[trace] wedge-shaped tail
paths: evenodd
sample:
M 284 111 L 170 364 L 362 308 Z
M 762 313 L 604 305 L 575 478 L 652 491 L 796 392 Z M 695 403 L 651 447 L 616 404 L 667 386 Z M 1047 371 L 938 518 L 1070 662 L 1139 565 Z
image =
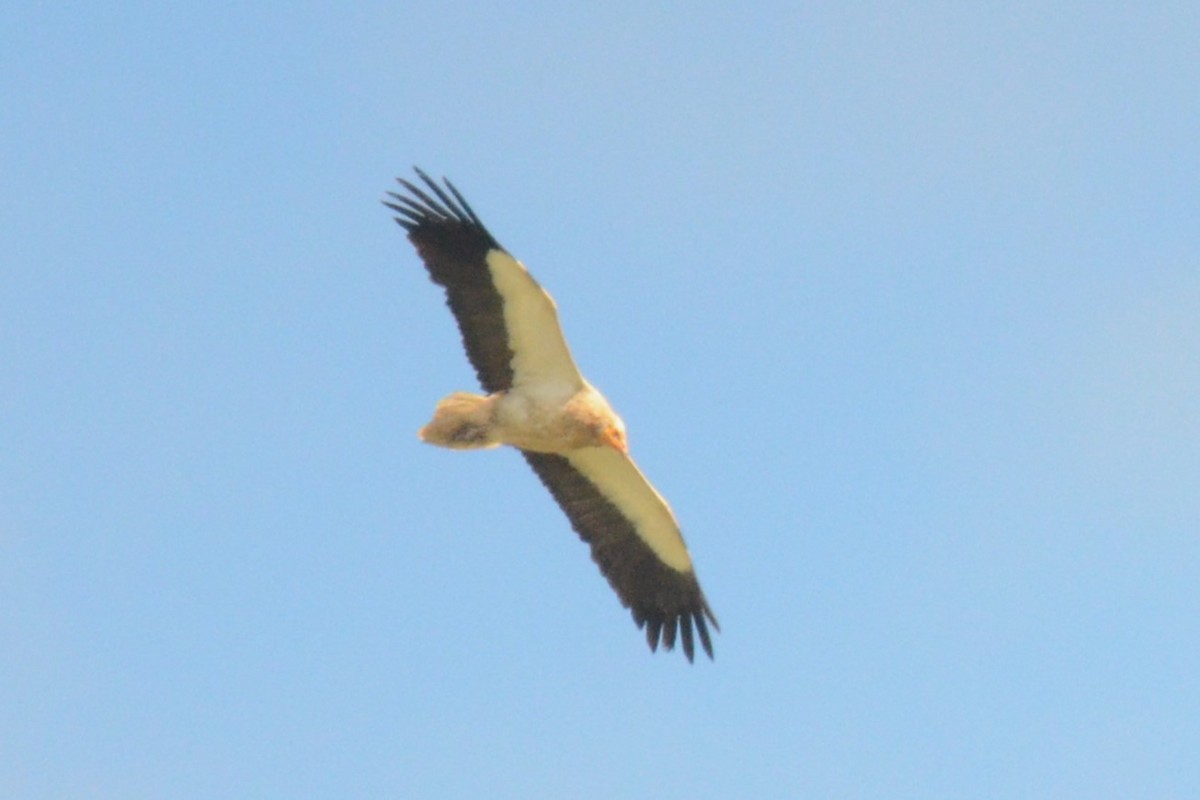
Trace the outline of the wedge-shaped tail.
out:
M 432 420 L 418 432 L 418 436 L 427 443 L 453 449 L 478 449 L 494 447 L 500 444 L 495 435 L 492 419 L 492 398 L 465 392 L 456 392 L 439 401 Z

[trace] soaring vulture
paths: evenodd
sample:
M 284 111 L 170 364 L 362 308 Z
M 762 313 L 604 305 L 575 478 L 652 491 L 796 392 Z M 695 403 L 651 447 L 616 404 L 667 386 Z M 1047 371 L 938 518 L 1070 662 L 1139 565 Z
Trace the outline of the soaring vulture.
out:
M 445 288 L 447 304 L 456 319 L 468 357 L 487 396 L 456 391 L 439 402 L 431 422 L 418 432 L 423 442 L 454 449 L 479 449 L 506 444 L 517 448 L 568 517 L 573 528 L 590 547 L 593 558 L 646 637 L 651 650 L 673 648 L 677 633 L 688 661 L 694 660 L 694 629 L 706 654 L 713 658 L 708 623 L 720 628 L 701 590 L 677 522 L 669 506 L 629 457 L 624 424 L 603 396 L 579 373 L 558 322 L 555 303 L 519 262 L 495 240 L 460 193 L 448 180 L 441 186 L 417 169 L 425 188 L 397 178 L 407 194 L 388 193 L 394 202 L 385 201 L 417 250 L 433 282 Z

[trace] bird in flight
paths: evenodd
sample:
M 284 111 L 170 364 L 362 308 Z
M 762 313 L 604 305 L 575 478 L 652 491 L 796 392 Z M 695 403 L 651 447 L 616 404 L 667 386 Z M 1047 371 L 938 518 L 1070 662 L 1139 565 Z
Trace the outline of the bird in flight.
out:
M 456 391 L 438 402 L 432 420 L 418 432 L 423 442 L 462 451 L 508 445 L 518 449 L 567 516 L 574 530 L 590 546 L 592 557 L 640 629 L 644 628 L 650 649 L 673 649 L 677 636 L 689 661 L 693 660 L 695 635 L 710 659 L 713 654 L 708 622 L 718 631 L 718 622 L 704 597 L 674 513 L 629 456 L 625 425 L 604 397 L 580 373 L 564 339 L 554 301 L 521 264 L 496 241 L 460 193 L 447 179 L 441 186 L 418 168 L 415 172 L 425 187 L 397 178 L 403 193 L 389 192 L 388 206 L 416 249 L 433 282 L 445 289 L 446 301 L 457 322 L 465 350 L 486 395 Z

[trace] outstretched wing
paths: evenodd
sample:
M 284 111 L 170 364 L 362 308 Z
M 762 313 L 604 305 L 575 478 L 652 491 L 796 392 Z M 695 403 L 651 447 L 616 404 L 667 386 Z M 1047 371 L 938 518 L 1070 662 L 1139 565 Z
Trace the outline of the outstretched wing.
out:
M 644 627 L 651 650 L 655 650 L 660 640 L 668 651 L 675 645 L 677 632 L 689 662 L 694 656 L 693 625 L 704 651 L 712 658 L 713 652 L 707 621 L 718 631 L 720 627 L 700 588 L 679 527 L 670 508 L 629 457 L 611 448 L 596 447 L 579 449 L 566 456 L 522 451 L 524 457 L 567 515 L 575 531 L 589 544 L 593 558 L 625 607 L 629 608 L 639 628 Z
M 428 191 L 404 179 L 396 179 L 408 194 L 388 193 L 394 202 L 385 201 L 417 250 L 433 281 L 445 288 L 448 305 L 456 319 L 467 354 L 484 389 L 491 394 L 514 387 L 540 385 L 571 393 L 584 385 L 561 331 L 554 301 L 516 260 L 495 240 L 459 192 L 448 180 L 443 188 L 418 168 L 416 172 Z

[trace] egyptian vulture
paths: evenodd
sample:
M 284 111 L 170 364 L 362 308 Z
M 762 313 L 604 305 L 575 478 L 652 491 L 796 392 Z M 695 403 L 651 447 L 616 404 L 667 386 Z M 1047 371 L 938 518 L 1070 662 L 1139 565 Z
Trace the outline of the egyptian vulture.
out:
M 694 660 L 694 629 L 706 654 L 713 658 L 708 624 L 720 628 L 701 590 L 678 524 L 668 504 L 643 475 L 629 455 L 624 423 L 576 366 L 559 325 L 555 303 L 526 270 L 492 236 L 460 193 L 448 180 L 441 186 L 417 169 L 425 188 L 397 178 L 405 193 L 389 192 L 388 206 L 418 252 L 433 282 L 443 287 L 468 356 L 487 396 L 455 391 L 438 403 L 432 420 L 418 434 L 429 444 L 455 449 L 474 449 L 508 445 L 516 447 L 566 514 L 574 530 L 590 547 L 593 558 L 640 629 L 644 627 L 650 649 L 672 649 L 678 636 L 688 661 Z

